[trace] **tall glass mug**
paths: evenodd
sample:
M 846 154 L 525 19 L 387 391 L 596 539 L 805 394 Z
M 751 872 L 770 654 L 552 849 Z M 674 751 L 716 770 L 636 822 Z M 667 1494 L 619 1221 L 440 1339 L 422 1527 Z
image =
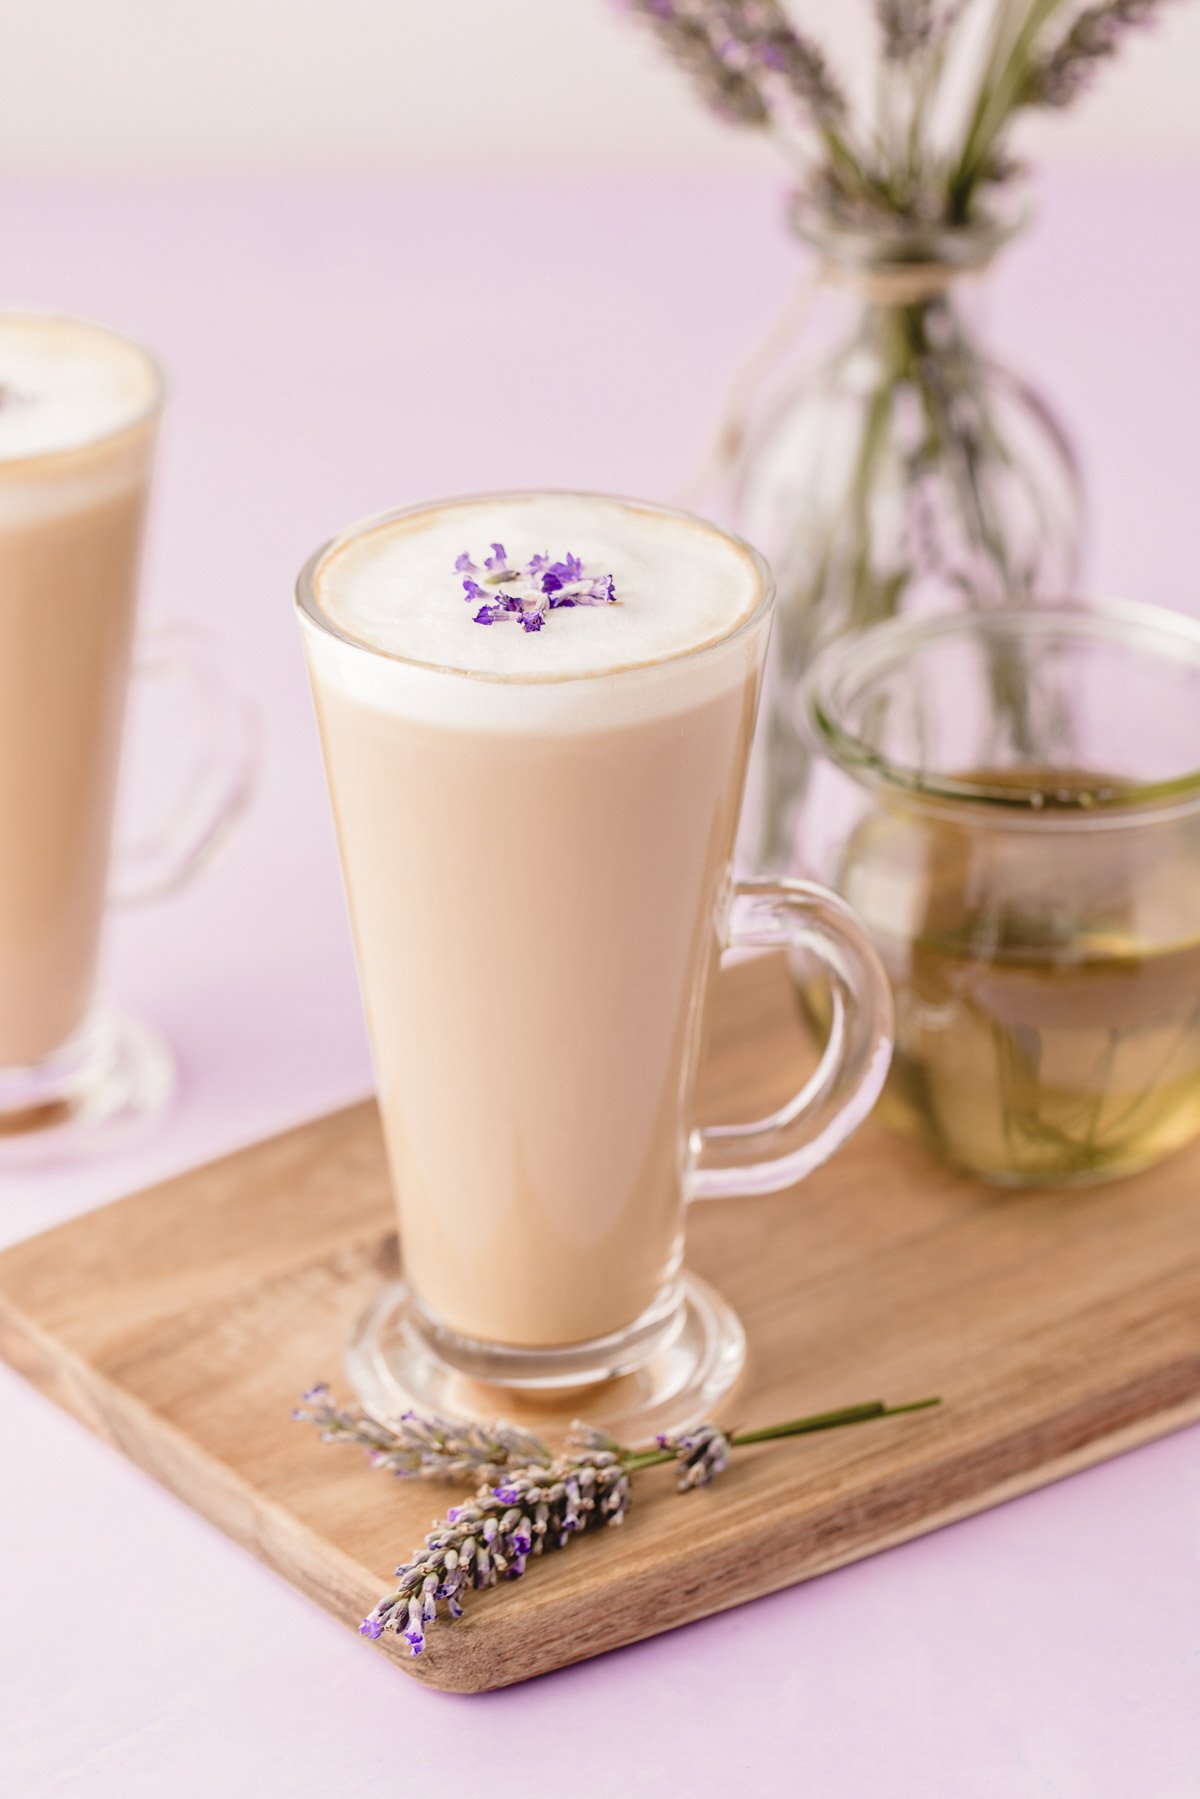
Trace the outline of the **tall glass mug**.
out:
M 588 1400 L 589 1412 L 644 1431 L 706 1412 L 739 1374 L 743 1331 L 725 1300 L 680 1266 L 687 1201 L 784 1189 L 833 1153 L 872 1106 L 891 1051 L 888 984 L 865 935 L 843 903 L 810 884 L 733 881 L 730 864 L 774 599 L 767 567 L 749 547 L 688 515 L 585 494 L 495 495 L 390 514 L 347 530 L 313 556 L 299 579 L 298 605 L 334 809 L 399 1220 L 403 1282 L 382 1294 L 351 1343 L 350 1373 L 367 1405 L 385 1415 L 412 1403 L 452 1412 L 498 1405 L 471 1383 L 544 1392 L 632 1377 Z M 801 944 L 825 964 L 835 1021 L 818 1073 L 789 1105 L 761 1124 L 698 1129 L 694 1095 L 713 975 L 726 949 Z
M 146 898 L 177 886 L 202 860 L 246 797 L 251 741 L 247 715 L 212 671 L 201 645 L 178 625 L 135 640 L 135 608 L 142 530 L 162 398 L 162 377 L 146 351 L 111 331 L 80 320 L 0 313 L 0 1170 L 92 1151 L 118 1140 L 123 1128 L 163 1105 L 172 1085 L 172 1058 L 155 1031 L 119 1016 L 97 999 L 97 973 L 106 901 Z M 113 856 L 111 841 L 126 694 L 133 668 L 153 678 L 186 682 L 208 737 L 165 824 Z

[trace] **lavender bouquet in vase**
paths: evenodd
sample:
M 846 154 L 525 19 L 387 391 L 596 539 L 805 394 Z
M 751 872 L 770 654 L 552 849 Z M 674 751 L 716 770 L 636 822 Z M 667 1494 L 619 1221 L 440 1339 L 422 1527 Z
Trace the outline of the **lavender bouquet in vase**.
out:
M 987 607 L 1071 593 L 1078 565 L 1082 507 L 1077 467 L 1067 436 L 1038 392 L 989 353 L 981 339 L 971 291 L 1024 221 L 1021 170 L 1006 148 L 1014 121 L 1029 109 L 1067 107 L 1128 31 L 1159 12 L 1165 0 L 1108 0 L 1082 7 L 1067 0 L 875 0 L 871 95 L 854 106 L 820 45 L 776 0 L 625 0 L 724 120 L 766 133 L 781 146 L 793 174 L 788 223 L 815 255 L 798 297 L 734 382 L 709 472 L 720 506 L 771 559 L 780 587 L 773 670 L 763 725 L 758 863 L 770 872 L 792 865 L 809 761 L 796 725 L 798 684 L 815 651 L 833 636 L 910 608 Z M 1019 742 L 1028 694 L 1020 666 L 992 671 L 1009 731 Z

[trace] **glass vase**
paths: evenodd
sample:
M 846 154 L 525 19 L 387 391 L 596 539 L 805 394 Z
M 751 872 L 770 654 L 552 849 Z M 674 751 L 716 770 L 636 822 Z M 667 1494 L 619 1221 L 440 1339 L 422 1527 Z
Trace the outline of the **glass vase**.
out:
M 801 308 L 783 322 L 746 371 L 729 410 L 721 445 L 736 526 L 768 555 L 779 583 L 779 609 L 759 739 L 751 861 L 773 873 L 792 868 L 810 764 L 798 718 L 798 689 L 812 657 L 832 638 L 900 613 L 1024 604 L 1076 590 L 1082 519 L 1081 487 L 1075 455 L 1052 410 L 1033 388 L 989 353 L 978 328 L 980 279 L 1016 226 L 992 220 L 961 227 L 850 230 L 796 202 L 792 222 L 817 254 L 817 272 Z M 1019 739 L 1024 698 L 1012 669 L 997 668 L 1000 696 Z

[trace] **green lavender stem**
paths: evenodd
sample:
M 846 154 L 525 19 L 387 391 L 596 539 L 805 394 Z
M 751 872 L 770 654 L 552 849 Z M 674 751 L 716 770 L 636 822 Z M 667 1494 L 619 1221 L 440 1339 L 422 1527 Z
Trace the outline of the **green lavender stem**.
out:
M 832 1430 L 884 1417 L 891 1417 L 932 1408 L 942 1404 L 940 1397 L 930 1397 L 893 1407 L 876 1400 L 778 1423 L 752 1430 L 730 1433 L 728 1443 L 734 1448 Z M 652 1450 L 625 1453 L 621 1459 L 627 1473 L 677 1460 L 674 1448 L 657 1448 Z
M 999 136 L 1021 104 L 1040 35 L 1064 0 L 1031 0 L 1010 41 L 1006 39 L 1005 27 L 1010 21 L 1012 8 L 1002 8 L 998 16 L 992 54 L 988 60 L 963 149 L 948 185 L 949 217 L 960 222 L 968 217 L 975 191 L 984 175 Z

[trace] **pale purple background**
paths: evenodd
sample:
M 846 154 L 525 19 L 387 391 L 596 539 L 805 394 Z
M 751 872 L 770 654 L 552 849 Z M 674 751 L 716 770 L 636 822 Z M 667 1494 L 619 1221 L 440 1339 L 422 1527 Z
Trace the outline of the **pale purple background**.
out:
M 9 185 L 0 203 L 4 293 L 12 300 L 83 311 L 124 326 L 158 349 L 174 380 L 147 580 L 148 611 L 185 610 L 208 620 L 265 714 L 267 757 L 259 799 L 228 857 L 186 896 L 120 923 L 112 938 L 112 987 L 170 1032 L 185 1083 L 172 1116 L 145 1146 L 103 1166 L 0 1188 L 0 1235 L 15 1238 L 365 1092 L 370 1081 L 319 763 L 288 599 L 295 570 L 319 540 L 350 519 L 396 503 L 494 484 L 578 484 L 667 496 L 684 477 L 728 371 L 779 306 L 793 271 L 769 185 L 686 177 L 524 181 Z M 473 1795 L 498 1790 L 806 1794 L 821 1799 L 1196 1799 L 1200 1762 L 1200 1432 L 1191 1432 L 894 1553 L 716 1619 L 508 1693 L 465 1701 L 423 1691 L 5 1371 L 0 1373 L 1 1793 L 21 1798 L 319 1799 L 368 1789 Z M 1194 337 L 1200 282 L 1195 185 L 1183 177 L 1062 178 L 1042 195 L 1040 224 L 996 275 L 993 335 L 1049 386 L 1085 444 L 1094 512 L 1090 588 L 1194 609 L 1200 375 Z

